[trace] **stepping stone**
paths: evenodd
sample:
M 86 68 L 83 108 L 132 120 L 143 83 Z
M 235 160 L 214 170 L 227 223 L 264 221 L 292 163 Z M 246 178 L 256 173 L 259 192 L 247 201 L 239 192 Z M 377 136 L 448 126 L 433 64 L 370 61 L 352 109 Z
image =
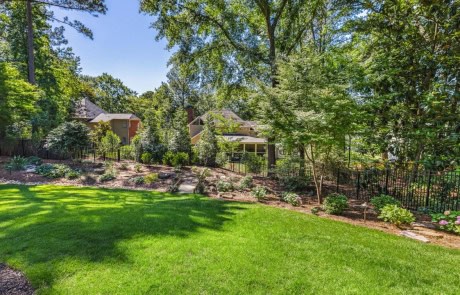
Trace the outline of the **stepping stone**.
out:
M 410 231 L 402 231 L 401 234 L 403 236 L 426 243 L 427 243 L 431 242 L 425 237 L 414 233 Z
M 179 192 L 177 193 L 184 194 L 190 194 L 194 193 L 194 191 L 196 187 L 196 183 L 192 183 L 188 182 L 189 183 L 184 183 L 180 184 L 179 188 Z

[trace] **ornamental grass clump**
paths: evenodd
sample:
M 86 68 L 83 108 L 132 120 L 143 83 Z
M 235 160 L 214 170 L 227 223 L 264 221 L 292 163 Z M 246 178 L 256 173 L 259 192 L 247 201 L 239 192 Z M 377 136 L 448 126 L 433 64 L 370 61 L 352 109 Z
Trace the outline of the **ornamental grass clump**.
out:
M 301 198 L 296 193 L 290 192 L 284 192 L 282 196 L 282 199 L 286 202 L 292 205 L 293 206 L 300 206 L 301 204 Z
M 399 227 L 402 225 L 409 225 L 416 220 L 414 216 L 409 210 L 402 208 L 397 205 L 391 205 L 391 204 L 384 207 L 383 207 L 380 214 L 378 218 L 395 225 Z
M 339 215 L 342 214 L 345 209 L 348 208 L 348 200 L 346 196 L 345 195 L 337 194 L 332 194 L 328 196 L 327 196 L 324 201 L 323 206 L 324 211 L 329 214 Z
M 256 186 L 252 191 L 252 195 L 259 201 L 260 201 L 266 198 L 267 193 L 267 189 L 263 186 Z

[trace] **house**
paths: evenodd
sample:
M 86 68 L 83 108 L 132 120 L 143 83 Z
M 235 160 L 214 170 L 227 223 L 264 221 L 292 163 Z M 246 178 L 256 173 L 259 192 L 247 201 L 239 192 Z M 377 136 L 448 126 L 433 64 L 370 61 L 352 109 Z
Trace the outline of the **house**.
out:
M 140 119 L 133 114 L 128 113 L 118 114 L 109 113 L 104 110 L 86 98 L 82 98 L 75 107 L 74 116 L 75 119 L 85 123 L 92 129 L 100 122 L 110 122 L 112 131 L 119 136 L 123 145 L 130 144 L 132 138 L 136 135 L 141 124 Z
M 265 155 L 267 151 L 267 140 L 258 136 L 257 128 L 258 126 L 256 122 L 243 120 L 232 111 L 227 109 L 209 112 L 201 116 L 194 118 L 193 111 L 190 107 L 187 110 L 188 113 L 189 123 L 188 127 L 192 145 L 197 144 L 201 136 L 205 123 L 209 120 L 214 120 L 216 124 L 216 128 L 220 131 L 222 137 L 231 142 L 239 143 L 232 154 L 240 154 L 246 152 L 255 153 L 259 155 Z

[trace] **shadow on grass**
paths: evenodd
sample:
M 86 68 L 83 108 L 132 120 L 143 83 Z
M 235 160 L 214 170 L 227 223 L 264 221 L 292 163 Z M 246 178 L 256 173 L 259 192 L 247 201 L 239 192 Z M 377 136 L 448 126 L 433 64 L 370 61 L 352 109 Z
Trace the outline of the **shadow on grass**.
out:
M 20 265 L 34 265 L 34 271 L 27 273 L 35 286 L 51 285 L 56 276 L 52 263 L 68 259 L 81 259 L 93 262 L 97 262 L 110 259 L 116 261 L 129 263 L 129 260 L 116 244 L 121 241 L 139 237 L 150 237 L 173 236 L 184 238 L 201 230 L 220 230 L 225 222 L 229 220 L 236 210 L 242 210 L 241 204 L 220 201 L 192 195 L 182 196 L 143 191 L 112 190 L 89 188 L 42 186 L 20 186 L 0 185 L 0 262 L 5 261 Z

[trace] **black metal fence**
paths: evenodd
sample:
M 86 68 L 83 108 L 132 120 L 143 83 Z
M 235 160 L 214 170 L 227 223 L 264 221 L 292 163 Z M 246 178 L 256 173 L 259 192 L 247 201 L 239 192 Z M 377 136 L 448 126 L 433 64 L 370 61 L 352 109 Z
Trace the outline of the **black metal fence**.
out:
M 359 200 L 368 201 L 373 197 L 380 194 L 384 194 L 392 196 L 399 200 L 404 207 L 414 210 L 430 212 L 442 212 L 446 210 L 460 210 L 460 171 L 432 171 L 421 168 L 412 169 L 387 167 L 383 169 L 378 169 L 374 168 L 362 170 L 337 170 L 336 191 Z

